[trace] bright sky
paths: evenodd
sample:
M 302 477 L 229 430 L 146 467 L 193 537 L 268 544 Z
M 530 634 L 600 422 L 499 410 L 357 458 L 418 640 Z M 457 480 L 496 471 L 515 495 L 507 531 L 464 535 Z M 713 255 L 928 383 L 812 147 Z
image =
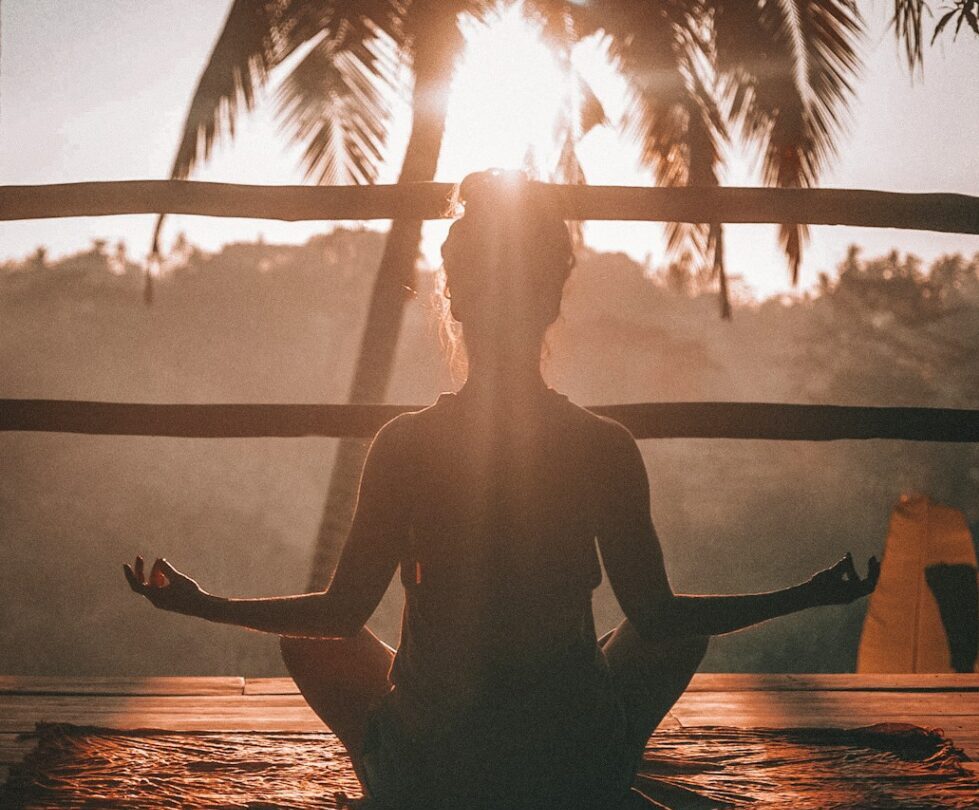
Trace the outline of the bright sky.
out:
M 0 0 L 0 184 L 28 184 L 167 177 L 190 96 L 229 7 L 229 0 Z M 947 36 L 927 52 L 924 78 L 911 79 L 885 22 L 889 2 L 868 2 L 872 30 L 847 136 L 841 142 L 840 155 L 821 183 L 826 187 L 979 193 L 979 86 L 975 81 L 979 44 L 968 30 L 954 43 Z M 552 146 L 545 135 L 560 101 L 559 71 L 542 58 L 530 32 L 513 18 L 505 18 L 492 34 L 470 28 L 470 48 L 459 70 L 437 180 L 459 180 L 467 172 L 493 166 L 520 165 L 529 139 L 543 155 Z M 282 143 L 268 103 L 244 120 L 237 135 L 196 178 L 247 183 L 300 183 L 298 150 Z M 134 216 L 0 223 L 0 260 L 24 255 L 45 244 L 57 255 L 87 246 L 96 237 L 125 240 L 134 256 L 146 253 L 154 217 Z M 803 266 L 803 287 L 836 266 L 849 243 L 858 242 L 873 254 L 896 248 L 930 258 L 949 251 L 978 252 L 979 237 L 884 230 L 822 227 L 815 229 Z M 759 295 L 788 291 L 787 273 L 771 226 L 728 226 L 727 267 Z M 172 216 L 164 244 L 181 230 L 207 250 L 231 240 L 301 241 L 325 227 L 321 224 Z M 608 128 L 590 134 L 579 149 L 589 183 L 639 185 L 652 182 L 637 166 L 635 148 Z M 657 265 L 665 261 L 660 225 L 632 223 L 589 223 L 585 239 L 598 250 L 620 250 Z M 597 90 L 613 120 L 623 111 L 621 86 L 594 48 L 582 48 L 575 62 Z M 393 182 L 405 141 L 406 110 L 403 106 L 381 182 Z M 725 182 L 731 185 L 757 185 L 757 171 L 743 155 L 734 153 Z M 434 258 L 446 224 L 430 223 L 426 230 L 425 255 Z

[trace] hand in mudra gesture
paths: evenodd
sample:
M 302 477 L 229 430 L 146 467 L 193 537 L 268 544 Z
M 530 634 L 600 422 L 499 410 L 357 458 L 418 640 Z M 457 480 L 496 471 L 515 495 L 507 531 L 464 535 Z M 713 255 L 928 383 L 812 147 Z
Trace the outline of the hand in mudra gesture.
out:
M 880 564 L 876 557 L 871 557 L 868 562 L 868 573 L 866 578 L 861 578 L 855 569 L 852 554 L 848 552 L 841 560 L 831 567 L 814 575 L 809 582 L 815 603 L 820 605 L 841 604 L 848 604 L 873 592 L 880 576 Z
M 134 565 L 123 564 L 124 572 L 128 582 L 133 591 L 147 598 L 155 607 L 165 610 L 190 615 L 194 615 L 202 603 L 205 594 L 196 581 L 177 570 L 164 559 L 157 559 L 153 565 L 148 580 L 144 575 L 144 562 L 142 556 L 137 556 Z

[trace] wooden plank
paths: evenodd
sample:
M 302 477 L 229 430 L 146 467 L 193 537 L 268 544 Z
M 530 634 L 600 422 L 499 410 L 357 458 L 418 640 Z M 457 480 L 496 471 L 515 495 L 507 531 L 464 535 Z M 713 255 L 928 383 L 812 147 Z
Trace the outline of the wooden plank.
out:
M 114 695 L 0 695 L 0 715 L 25 714 L 31 712 L 43 712 L 47 715 L 60 711 L 117 712 L 148 712 L 157 713 L 197 711 L 203 714 L 247 710 L 261 712 L 305 706 L 305 699 L 300 695 L 260 695 L 248 696 L 240 695 L 178 695 L 174 696 Z
M 34 731 L 38 722 L 57 722 L 117 729 L 151 729 L 197 731 L 285 731 L 299 732 L 330 731 L 308 707 L 289 709 L 280 709 L 270 713 L 262 713 L 249 710 L 231 711 L 219 713 L 202 713 L 191 710 L 182 712 L 109 712 L 103 711 L 65 710 L 52 714 L 18 716 L 0 716 L 0 733 L 22 733 Z
M 795 728 L 818 727 L 852 728 L 892 723 L 905 723 L 932 729 L 941 729 L 954 739 L 958 735 L 972 736 L 977 733 L 975 715 L 938 715 L 930 713 L 902 712 L 896 709 L 887 713 L 830 711 L 793 714 L 781 712 L 761 712 L 753 710 L 740 710 L 735 707 L 719 710 L 704 712 L 687 707 L 675 709 L 672 713 L 683 727 L 704 726 L 732 726 L 746 728 Z
M 329 728 L 311 712 L 307 711 L 277 713 L 273 716 L 257 715 L 249 712 L 212 717 L 203 717 L 193 713 L 179 714 L 132 716 L 118 716 L 99 714 L 67 714 L 59 717 L 57 722 L 122 730 L 149 729 L 170 731 L 235 732 L 330 732 Z M 36 723 L 22 719 L 0 719 L 0 732 L 16 731 L 22 733 L 35 731 Z
M 180 695 L 231 694 L 298 694 L 298 689 L 290 677 L 247 678 L 235 677 L 120 677 L 8 676 L 0 675 L 0 694 Z M 789 691 L 979 691 L 979 674 L 760 674 L 738 673 L 697 673 L 688 688 L 691 692 Z
M 361 186 L 263 186 L 179 180 L 131 180 L 0 187 L 0 220 L 160 213 L 286 220 L 438 219 L 453 215 L 449 203 L 455 187 L 450 183 L 413 183 Z M 979 198 L 953 193 L 908 193 L 845 189 L 783 189 L 736 187 L 691 188 L 536 185 L 535 192 L 543 196 L 568 220 L 609 220 L 708 223 L 774 223 L 881 227 L 979 234 Z
M 805 726 L 849 727 L 889 722 L 904 722 L 928 728 L 939 728 L 969 755 L 979 760 L 979 677 L 964 675 L 749 675 L 701 673 L 667 716 L 662 727 L 713 725 L 784 728 Z M 31 743 L 16 740 L 16 732 L 32 731 L 37 722 L 64 722 L 120 728 L 150 728 L 211 731 L 322 731 L 326 728 L 306 704 L 290 678 L 222 679 L 198 678 L 121 679 L 7 678 L 1 682 L 12 691 L 0 695 L 0 764 L 18 760 Z
M 951 691 L 979 692 L 979 674 L 962 674 L 944 673 L 922 674 L 753 674 L 727 673 L 696 673 L 686 691 L 702 692 L 713 691 L 721 692 L 744 691 L 884 691 L 888 692 Z
M 400 413 L 421 409 L 420 405 L 184 404 L 133 403 L 38 399 L 0 399 L 0 431 L 62 432 L 95 435 L 129 435 L 191 438 L 316 437 L 371 436 L 386 422 Z M 879 439 L 955 442 L 979 442 L 979 410 L 931 408 L 850 406 L 725 402 L 660 402 L 588 406 L 591 411 L 620 421 L 638 439 L 665 438 L 709 438 L 817 441 Z
M 40 696 L 0 695 L 0 733 L 32 731 L 37 722 L 62 722 L 97 725 L 114 728 L 153 728 L 201 730 L 323 730 L 324 726 L 300 696 L 165 696 Z
M 974 730 L 959 733 L 951 732 L 946 732 L 948 736 L 956 747 L 960 748 L 973 762 L 977 770 L 979 770 L 979 734 Z
M 842 716 L 849 714 L 874 715 L 885 717 L 896 714 L 976 716 L 979 723 L 979 692 L 871 692 L 829 691 L 796 691 L 786 690 L 766 692 L 751 691 L 733 692 L 685 692 L 675 704 L 676 714 L 692 711 L 702 714 L 727 711 L 733 709 L 743 713 L 755 713 L 766 716 L 779 715 L 802 717 L 823 714 Z
M 770 691 L 707 692 L 687 691 L 670 711 L 683 726 L 716 725 L 781 728 L 804 727 L 852 727 L 888 723 L 908 723 L 926 728 L 939 729 L 971 758 L 979 759 L 979 696 L 976 692 L 920 691 L 916 692 L 839 690 L 809 691 L 787 689 Z
M 235 676 L 133 677 L 96 676 L 88 677 L 54 676 L 18 676 L 0 675 L 0 694 L 49 695 L 207 695 L 227 695 L 242 694 L 244 687 L 244 678 Z
M 821 717 L 868 717 L 883 720 L 899 715 L 976 718 L 975 725 L 979 729 L 979 694 L 939 692 L 896 693 L 810 692 L 790 691 L 772 692 L 745 691 L 741 692 L 687 692 L 680 698 L 673 710 L 682 723 L 689 716 L 705 718 L 732 715 L 767 718 L 784 718 L 786 722 Z M 38 720 L 57 721 L 67 716 L 96 715 L 123 720 L 130 726 L 152 717 L 171 716 L 195 716 L 204 719 L 251 715 L 273 719 L 279 713 L 291 714 L 308 712 L 306 702 L 298 693 L 226 696 L 103 696 L 7 695 L 0 697 L 0 721 Z
M 161 711 L 195 709 L 218 712 L 223 710 L 244 707 L 260 710 L 305 705 L 305 699 L 299 694 L 265 695 L 245 695 L 235 694 L 191 695 L 32 695 L 14 694 L 0 695 L 0 712 L 30 708 L 53 710 L 63 707 L 71 708 L 85 706 L 112 709 L 130 707 L 138 710 L 144 708 Z
M 288 677 L 276 677 L 274 678 L 246 678 L 243 691 L 245 695 L 295 695 L 300 693 L 292 678 Z
M 801 674 L 767 674 L 697 673 L 687 688 L 689 692 L 791 691 L 882 691 L 891 692 L 952 691 L 979 692 L 979 674 L 913 674 L 909 675 Z M 245 678 L 244 694 L 298 694 L 298 688 L 290 677 L 273 678 Z

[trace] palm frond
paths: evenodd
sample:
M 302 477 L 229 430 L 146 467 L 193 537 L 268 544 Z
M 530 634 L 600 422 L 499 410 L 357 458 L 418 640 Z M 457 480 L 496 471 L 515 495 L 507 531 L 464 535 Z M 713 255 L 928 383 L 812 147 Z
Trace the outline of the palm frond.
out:
M 752 3 L 729 0 L 716 3 L 714 18 L 715 61 L 733 120 L 738 122 L 747 140 L 757 144 L 763 149 L 763 181 L 768 185 L 791 188 L 812 187 L 834 153 L 853 91 L 852 80 L 861 69 L 856 43 L 863 30 L 863 22 L 852 0 L 758 0 Z M 788 257 L 793 283 L 797 282 L 803 247 L 809 231 L 802 225 L 781 225 L 780 242 Z
M 311 2 L 302 5 L 299 0 L 234 0 L 219 36 L 192 96 L 170 174 L 171 179 L 186 179 L 197 164 L 210 158 L 216 139 L 223 133 L 234 136 L 236 120 L 241 107 L 250 110 L 255 105 L 257 91 L 267 82 L 270 71 L 292 51 L 284 42 L 282 34 L 288 30 L 294 43 L 303 33 L 313 36 L 316 28 L 306 22 L 324 11 L 324 3 Z M 150 252 L 151 257 L 159 257 L 159 242 L 166 215 L 159 215 L 155 224 Z M 307 24 L 299 24 L 300 17 Z
M 362 18 L 337 27 L 337 32 L 318 41 L 282 82 L 277 93 L 277 112 L 283 127 L 297 143 L 304 144 L 303 167 L 306 176 L 318 183 L 373 183 L 384 160 L 390 114 L 389 99 L 396 80 L 395 52 L 369 19 Z
M 956 39 L 962 27 L 963 23 L 967 23 L 976 35 L 979 35 L 979 4 L 974 0 L 956 0 L 955 4 L 939 20 L 932 35 L 931 44 L 933 44 L 939 35 L 952 20 L 957 17 L 952 41 Z
M 171 179 L 185 179 L 195 165 L 210 156 L 216 138 L 224 131 L 233 136 L 237 116 L 241 107 L 252 109 L 257 90 L 264 85 L 271 70 L 284 57 L 278 32 L 282 19 L 283 3 L 266 0 L 235 0 L 191 100 L 180 141 L 171 171 Z
M 576 103 L 578 108 L 577 125 L 579 138 L 583 137 L 596 127 L 608 124 L 608 118 L 604 106 L 591 86 L 577 71 L 573 71 L 573 77 L 575 88 Z
M 555 129 L 555 140 L 560 146 L 557 162 L 551 175 L 551 182 L 573 185 L 587 184 L 587 178 L 578 156 L 577 148 L 583 137 L 596 127 L 607 123 L 607 117 L 603 106 L 586 80 L 570 66 L 570 59 L 567 68 L 571 73 L 570 78 L 573 89 L 566 97 L 564 106 L 557 118 Z M 574 245 L 583 244 L 584 232 L 584 223 L 574 219 L 569 224 Z
M 907 63 L 912 72 L 916 68 L 920 68 L 923 62 L 923 14 L 928 10 L 924 0 L 894 0 L 894 11 L 891 20 L 891 24 L 895 31 L 899 44 L 903 44 Z
M 175 180 L 187 177 L 196 164 L 209 158 L 216 139 L 225 133 L 233 137 L 238 113 L 254 108 L 258 90 L 267 83 L 270 71 L 308 42 L 326 35 L 336 53 L 356 52 L 367 38 L 384 37 L 401 45 L 403 4 L 400 0 L 356 0 L 340 3 L 329 0 L 234 0 L 224 26 L 199 81 L 191 101 L 171 174 Z
M 578 30 L 568 4 L 562 0 L 535 0 L 522 4 L 525 15 L 540 33 L 541 39 L 557 61 L 559 68 L 567 81 L 567 90 L 554 125 L 554 138 L 559 147 L 557 159 L 548 178 L 553 182 L 571 185 L 585 184 L 587 180 L 577 153 L 578 143 L 594 128 L 608 123 L 604 107 L 591 86 L 572 63 L 572 50 L 579 40 Z M 584 236 L 584 222 L 573 220 L 568 223 L 574 245 L 582 245 Z
M 620 2 L 603 4 L 596 25 L 608 36 L 609 53 L 628 81 L 630 97 L 622 128 L 638 142 L 641 162 L 652 170 L 657 183 L 666 186 L 717 186 L 721 145 L 727 138 L 726 124 L 717 104 L 711 67 L 706 55 L 702 17 L 697 3 L 680 4 L 666 1 L 642 4 Z M 727 317 L 730 311 L 723 274 L 723 252 L 720 224 L 668 223 L 666 227 L 667 249 L 673 256 L 688 253 L 721 281 L 722 311 Z
M 687 138 L 690 128 L 704 122 L 699 113 L 713 105 L 707 98 L 703 107 L 692 103 L 695 93 L 704 87 L 702 83 L 696 85 L 694 65 L 689 52 L 689 31 L 675 21 L 664 8 L 673 4 L 655 4 L 661 13 L 642 14 L 630 3 L 615 3 L 605 7 L 606 11 L 614 9 L 620 13 L 607 15 L 602 27 L 609 38 L 609 53 L 629 83 L 629 95 L 626 114 L 622 123 L 623 129 L 639 143 L 641 162 L 652 169 L 658 182 L 669 186 L 697 184 L 708 177 L 712 161 L 703 162 L 704 154 L 699 143 L 692 149 Z M 708 143 L 716 143 L 712 133 L 702 132 Z M 714 122 L 720 122 L 720 116 L 710 116 Z
M 234 0 L 227 18 L 191 100 L 171 172 L 172 179 L 186 178 L 196 166 L 210 157 L 216 140 L 223 135 L 234 136 L 237 117 L 242 110 L 251 110 L 256 103 L 258 91 L 268 82 L 270 72 L 304 45 L 318 38 L 328 39 L 337 53 L 356 53 L 367 30 L 372 37 L 385 38 L 398 47 L 403 43 L 403 0 L 353 0 L 341 4 L 333 0 Z M 160 234 L 165 217 L 160 216 L 154 230 L 151 255 L 158 255 Z M 371 150 L 368 146 L 360 160 L 365 167 Z M 307 152 L 306 165 L 314 158 Z M 300 79 L 308 85 L 309 76 Z

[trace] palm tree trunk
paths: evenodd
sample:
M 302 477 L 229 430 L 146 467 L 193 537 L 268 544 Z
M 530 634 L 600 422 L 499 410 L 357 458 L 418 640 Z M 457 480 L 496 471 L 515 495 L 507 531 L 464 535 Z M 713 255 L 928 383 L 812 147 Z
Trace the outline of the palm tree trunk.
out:
M 422 220 L 393 220 L 375 281 L 348 401 L 352 403 L 381 402 L 385 399 L 392 371 L 408 290 L 412 285 L 421 237 Z M 308 583 L 310 590 L 322 588 L 332 574 L 351 523 L 362 469 L 369 441 L 364 439 L 341 439 L 334 462 Z M 398 182 L 430 181 L 434 178 L 444 133 L 447 104 L 448 71 L 444 60 L 416 58 L 412 128 Z

